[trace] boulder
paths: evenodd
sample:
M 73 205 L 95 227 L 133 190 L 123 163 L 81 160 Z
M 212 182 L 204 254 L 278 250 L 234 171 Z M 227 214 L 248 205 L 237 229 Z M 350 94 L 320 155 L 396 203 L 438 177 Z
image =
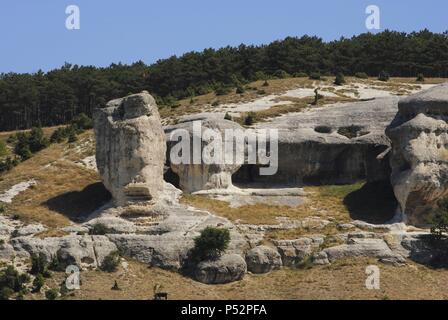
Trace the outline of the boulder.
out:
M 406 260 L 400 255 L 393 253 L 389 247 L 384 240 L 380 239 L 370 238 L 350 238 L 347 244 L 337 246 L 324 249 L 323 252 L 327 254 L 329 262 L 332 262 L 338 259 L 346 257 L 368 257 L 375 258 L 389 262 L 393 262 L 401 263 Z
M 318 249 L 324 242 L 324 238 L 320 236 L 314 237 L 305 237 L 293 240 L 279 240 L 274 242 L 281 256 L 283 265 L 289 267 L 295 268 L 300 266 L 306 259 L 312 255 L 314 251 Z
M 247 267 L 246 263 L 243 258 L 239 255 L 235 254 L 225 254 L 214 260 L 203 261 L 197 264 L 194 271 L 194 278 L 198 281 L 202 283 L 209 284 L 223 284 L 232 282 L 237 281 L 242 279 L 247 271 Z
M 94 236 L 84 235 L 82 236 L 73 235 L 57 238 L 48 238 L 42 239 L 30 237 L 19 237 L 11 240 L 12 245 L 17 254 L 22 257 L 43 254 L 46 258 L 47 262 L 51 262 L 56 256 L 60 263 L 65 266 L 70 265 L 76 265 L 81 268 L 93 268 L 100 267 L 103 262 L 105 257 L 111 253 L 117 251 L 117 247 L 104 236 Z
M 387 134 L 392 142 L 392 151 L 390 162 L 392 170 L 391 179 L 395 195 L 399 203 L 401 212 L 405 221 L 410 224 L 418 226 L 426 226 L 431 215 L 437 208 L 439 200 L 448 196 L 448 84 L 443 84 L 405 98 L 400 101 L 398 106 L 399 110 L 395 118 L 387 129 Z
M 215 189 L 224 189 L 232 186 L 232 174 L 238 170 L 242 164 L 237 162 L 236 160 L 231 163 L 224 162 L 227 153 L 233 159 L 236 146 L 232 139 L 228 138 L 230 144 L 232 143 L 233 148 L 225 148 L 226 139 L 225 130 L 244 130 L 241 126 L 235 122 L 223 119 L 211 117 L 190 118 L 189 121 L 166 127 L 165 132 L 168 146 L 167 151 L 167 157 L 170 168 L 178 177 L 181 190 L 188 193 L 202 190 Z M 198 145 L 198 150 L 203 156 L 206 146 L 212 146 L 214 139 L 212 138 L 203 137 L 205 130 L 214 132 L 221 137 L 220 146 L 222 151 L 221 156 L 221 161 L 217 161 L 213 163 L 207 163 L 202 156 L 200 161 L 194 161 L 194 147 Z M 179 161 L 172 161 L 171 157 L 171 153 L 180 154 L 179 150 L 174 146 L 180 146 L 180 135 L 185 139 L 190 139 L 183 145 L 190 150 L 189 154 L 182 163 L 176 163 Z M 195 130 L 195 126 L 198 126 L 199 130 Z M 196 145 L 194 141 L 200 141 Z
M 281 256 L 276 249 L 266 246 L 259 246 L 254 248 L 247 252 L 246 257 L 246 261 L 247 267 L 250 272 L 259 274 L 271 272 L 272 270 L 280 268 L 282 264 Z
M 97 166 L 105 186 L 111 193 L 117 205 L 122 206 L 132 203 L 141 202 L 157 201 L 164 188 L 163 172 L 166 152 L 166 143 L 156 103 L 153 97 L 145 91 L 141 93 L 110 101 L 105 108 L 96 109 L 94 113 L 94 126 L 96 138 L 96 156 Z
M 194 243 L 192 237 L 185 237 L 181 232 L 168 232 L 168 233 L 157 235 L 138 235 L 122 234 L 108 235 L 109 239 L 117 246 L 122 254 L 154 267 L 170 270 L 177 271 L 181 269 L 190 249 L 193 247 Z

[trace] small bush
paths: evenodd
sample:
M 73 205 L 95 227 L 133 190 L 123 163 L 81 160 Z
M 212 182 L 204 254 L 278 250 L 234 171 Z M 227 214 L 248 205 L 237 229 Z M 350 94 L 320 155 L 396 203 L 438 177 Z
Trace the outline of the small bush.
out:
M 338 85 L 342 85 L 346 83 L 345 78 L 343 74 L 342 73 L 338 73 L 336 76 L 334 83 L 334 84 L 340 86 Z
M 226 120 L 232 121 L 232 117 L 231 116 L 227 111 L 224 117 L 225 121 Z
M 357 72 L 355 75 L 356 78 L 363 79 L 368 79 L 368 75 L 366 73 L 362 72 Z
M 38 274 L 35 278 L 33 282 L 33 292 L 40 292 L 41 288 L 43 287 L 45 283 L 45 279 L 42 274 Z
M 321 80 L 321 74 L 317 72 L 314 72 L 310 74 L 309 79 L 314 80 Z
M 33 254 L 31 256 L 31 269 L 30 273 L 34 275 L 37 275 L 46 273 L 48 264 L 47 263 L 46 256 L 42 253 L 37 254 L 39 255 Z
M 255 114 L 253 112 L 249 112 L 246 116 L 244 122 L 244 124 L 248 126 L 252 125 L 255 121 Z
M 116 271 L 118 267 L 120 262 L 120 258 L 119 253 L 115 251 L 106 256 L 101 266 L 101 268 L 103 271 L 110 272 L 114 272 Z
M 262 71 L 259 71 L 255 72 L 255 80 L 265 80 L 267 79 L 267 75 L 263 72 Z
M 239 85 L 238 87 L 237 85 L 236 93 L 239 94 L 244 94 L 245 92 L 245 88 L 243 86 Z
M 290 77 L 290 75 L 286 72 L 283 70 L 277 70 L 274 74 L 275 77 L 280 79 L 284 79 Z
M 110 289 L 116 291 L 120 291 L 121 289 L 119 286 L 117 281 L 115 280 L 113 287 Z
M 308 74 L 303 72 L 296 72 L 298 73 L 294 73 L 294 77 L 299 78 L 309 77 L 308 76 Z
M 448 233 L 448 197 L 438 201 L 438 208 L 434 215 L 430 220 L 431 228 L 430 230 L 432 235 L 437 238 L 440 239 L 443 237 L 444 233 Z
M 12 295 L 14 294 L 14 290 L 8 287 L 4 287 L 0 288 L 0 300 L 9 300 Z
M 378 77 L 378 80 L 386 82 L 389 81 L 390 77 L 390 75 L 385 71 L 381 71 Z
M 31 280 L 27 274 L 20 274 L 13 266 L 9 266 L 0 273 L 0 290 L 1 290 L 0 294 L 1 298 L 8 299 L 13 293 L 17 293 L 25 289 L 25 285 Z
M 425 82 L 425 79 L 423 74 L 421 73 L 417 75 L 417 79 L 415 80 L 418 82 Z
M 3 141 L 0 141 L 0 157 L 6 156 L 8 152 L 6 145 Z
M 108 233 L 109 231 L 109 230 L 105 225 L 100 223 L 97 223 L 92 226 L 93 227 L 89 230 L 89 234 L 92 235 L 104 235 Z
M 88 130 L 93 128 L 93 120 L 85 114 L 83 113 L 82 113 L 78 115 L 72 120 L 72 125 L 74 126 L 80 131 Z
M 194 239 L 195 246 L 193 250 L 194 252 L 194 256 L 200 259 L 205 259 L 214 257 L 218 256 L 227 249 L 230 241 L 230 233 L 228 229 L 212 228 L 214 227 L 208 227 L 201 231 L 201 235 Z
M 215 94 L 218 96 L 226 95 L 230 93 L 231 91 L 231 87 L 222 85 L 218 86 L 215 90 Z
M 70 133 L 68 137 L 68 143 L 73 143 L 77 141 L 78 139 L 78 138 L 75 132 L 73 131 L 71 132 Z
M 214 107 L 216 107 L 220 105 L 220 102 L 217 100 L 213 102 L 212 105 Z
M 266 80 L 265 80 L 262 86 L 264 87 L 268 87 L 269 86 L 269 82 Z
M 59 295 L 59 291 L 56 289 L 50 289 L 45 292 L 45 296 L 47 300 L 55 300 L 57 299 Z

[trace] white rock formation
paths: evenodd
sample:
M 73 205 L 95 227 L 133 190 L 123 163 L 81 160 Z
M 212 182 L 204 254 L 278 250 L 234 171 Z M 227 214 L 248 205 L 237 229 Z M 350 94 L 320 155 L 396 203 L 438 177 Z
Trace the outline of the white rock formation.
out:
M 94 114 L 96 141 L 96 156 L 97 166 L 105 186 L 112 194 L 117 205 L 124 205 L 136 202 L 157 201 L 163 191 L 163 172 L 166 150 L 165 138 L 156 103 L 153 97 L 145 91 L 139 94 L 131 95 L 121 99 L 110 101 L 105 108 L 97 109 Z
M 204 131 L 209 129 L 215 132 L 221 136 L 222 143 L 222 159 L 225 160 L 224 152 L 233 152 L 230 156 L 234 156 L 236 148 L 235 143 L 233 149 L 229 150 L 224 147 L 225 143 L 225 130 L 244 130 L 241 126 L 234 122 L 222 119 L 214 118 L 201 117 L 166 128 L 165 129 L 169 152 L 170 153 L 171 149 L 179 143 L 177 140 L 170 142 L 172 133 L 182 131 L 188 134 L 190 141 L 190 160 L 186 163 L 177 164 L 170 160 L 170 166 L 173 172 L 179 176 L 179 180 L 180 188 L 185 192 L 190 193 L 201 190 L 214 189 L 224 189 L 232 186 L 232 174 L 241 167 L 242 163 L 227 164 L 222 161 L 217 163 L 209 164 L 202 158 L 199 164 L 195 163 L 193 158 L 194 138 L 201 143 L 199 152 L 203 153 L 205 147 L 209 145 L 213 140 L 202 139 Z M 201 130 L 197 132 L 194 130 L 193 123 L 201 123 Z
M 391 163 L 392 171 L 391 180 L 396 197 L 400 204 L 401 210 L 407 223 L 415 225 L 426 225 L 433 210 L 437 208 L 437 201 L 448 195 L 448 84 L 444 84 L 431 89 L 403 99 L 399 103 L 399 110 L 396 117 L 387 130 L 387 134 L 392 141 L 392 152 Z

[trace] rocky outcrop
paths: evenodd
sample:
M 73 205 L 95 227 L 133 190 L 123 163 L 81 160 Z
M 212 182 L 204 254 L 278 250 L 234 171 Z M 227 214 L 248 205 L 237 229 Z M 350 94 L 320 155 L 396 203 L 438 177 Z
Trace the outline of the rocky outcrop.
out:
M 146 92 L 128 96 L 124 98 L 110 101 L 105 108 L 94 110 L 94 120 L 96 140 L 96 156 L 97 166 L 105 186 L 111 193 L 117 205 L 124 205 L 137 202 L 157 201 L 163 190 L 163 170 L 165 161 L 166 149 L 165 138 L 155 100 Z
M 247 252 L 246 257 L 246 261 L 247 267 L 250 272 L 259 274 L 263 273 L 267 273 L 279 268 L 282 266 L 282 262 L 281 257 L 277 250 L 273 248 L 266 246 L 259 246 L 254 248 Z
M 225 163 L 226 152 L 233 159 L 236 148 L 235 144 L 231 141 L 233 148 L 225 148 L 225 130 L 244 130 L 241 126 L 234 122 L 227 120 L 214 117 L 200 117 L 188 119 L 190 120 L 173 126 L 166 127 L 165 130 L 168 147 L 167 157 L 171 170 L 179 177 L 179 185 L 182 191 L 189 193 L 201 190 L 214 189 L 224 189 L 232 186 L 232 174 L 239 169 L 242 163 Z M 221 147 L 222 153 L 221 157 L 222 161 L 209 164 L 201 157 L 199 161 L 194 161 L 194 140 L 199 141 L 197 150 L 203 155 L 206 147 L 211 146 L 213 142 L 213 138 L 202 136 L 206 130 L 211 130 L 221 137 Z M 173 163 L 176 161 L 170 161 L 170 155 L 175 145 L 180 146 L 178 133 L 183 139 L 187 138 L 190 140 L 184 145 L 190 150 L 189 154 L 183 163 Z M 194 130 L 195 125 L 199 126 L 200 130 Z M 173 152 L 182 153 L 177 150 Z
M 309 258 L 310 258 L 315 251 L 323 244 L 324 240 L 324 236 L 315 236 L 311 237 L 305 237 L 293 240 L 279 240 L 274 242 L 281 256 L 284 267 L 285 266 L 294 268 L 299 267 Z
M 117 247 L 105 236 L 92 236 L 86 235 L 82 236 L 73 235 L 65 237 L 40 239 L 32 237 L 20 237 L 12 239 L 11 243 L 16 255 L 22 257 L 28 257 L 32 255 L 36 255 L 43 254 L 48 263 L 57 258 L 60 263 L 65 266 L 72 265 L 76 265 L 81 268 L 96 268 L 101 266 L 106 256 L 113 252 L 117 251 Z
M 244 276 L 247 271 L 247 267 L 246 263 L 243 258 L 239 255 L 235 254 L 225 254 L 213 260 L 209 260 L 200 262 L 195 268 L 194 274 L 194 278 L 198 281 L 207 284 L 223 284 L 235 281 L 241 280 Z
M 392 167 L 391 182 L 402 213 L 406 222 L 410 224 L 422 226 L 426 225 L 431 214 L 437 207 L 437 201 L 448 195 L 448 84 L 444 84 L 403 99 L 399 103 L 399 110 L 395 118 L 387 130 L 387 135 L 392 141 L 392 153 L 390 162 Z
M 371 181 L 389 180 L 390 168 L 384 152 L 390 147 L 390 142 L 385 133 L 385 129 L 392 120 L 397 111 L 398 97 L 378 98 L 372 101 L 356 102 L 311 109 L 300 113 L 286 115 L 258 125 L 261 129 L 275 128 L 279 130 L 279 160 L 277 173 L 271 176 L 262 176 L 258 174 L 259 168 L 255 165 L 244 165 L 234 176 L 234 183 L 243 185 L 249 182 L 276 185 L 329 184 L 340 184 L 351 183 L 364 179 Z

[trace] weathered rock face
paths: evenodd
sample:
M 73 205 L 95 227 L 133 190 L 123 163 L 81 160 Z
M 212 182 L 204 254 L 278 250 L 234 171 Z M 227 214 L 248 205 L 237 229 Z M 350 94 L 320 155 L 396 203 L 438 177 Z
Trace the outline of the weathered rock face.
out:
M 273 248 L 265 246 L 259 246 L 250 250 L 246 255 L 246 259 L 247 267 L 250 272 L 257 273 L 267 273 L 282 266 L 282 262 L 281 257 L 277 250 Z
M 224 161 L 217 163 L 207 164 L 203 157 L 198 164 L 193 161 L 194 154 L 193 150 L 194 146 L 194 140 L 199 141 L 199 146 L 198 150 L 203 154 L 205 146 L 212 146 L 213 139 L 208 139 L 203 136 L 205 130 L 211 130 L 217 133 L 221 138 L 222 159 L 225 159 L 225 153 L 231 153 L 230 157 L 234 155 L 235 146 L 230 150 L 225 148 L 225 130 L 244 130 L 241 126 L 234 122 L 217 118 L 206 118 L 200 117 L 196 119 L 192 118 L 191 121 L 183 122 L 173 126 L 166 127 L 165 130 L 168 147 L 167 157 L 172 171 L 178 175 L 180 188 L 185 192 L 189 193 L 201 190 L 216 189 L 224 189 L 232 186 L 232 174 L 238 170 L 242 164 L 234 163 L 225 164 Z M 170 136 L 182 132 L 186 133 L 184 137 L 189 138 L 190 152 L 190 156 L 187 164 L 183 163 L 179 164 L 170 161 L 170 154 L 173 148 L 179 143 L 174 135 L 172 140 Z M 200 125 L 200 130 L 194 130 L 194 125 Z
M 399 203 L 405 219 L 409 224 L 418 225 L 425 225 L 433 210 L 437 208 L 437 201 L 448 195 L 448 84 L 444 84 L 403 99 L 399 103 L 399 110 L 395 118 L 387 130 L 387 134 L 392 141 L 392 154 L 390 163 L 392 168 L 391 181 L 394 188 L 394 192 Z
M 397 111 L 398 97 L 376 99 L 372 101 L 351 103 L 312 109 L 308 111 L 283 116 L 257 126 L 262 129 L 275 128 L 279 130 L 279 142 L 278 149 L 279 155 L 278 172 L 271 176 L 258 176 L 259 167 L 252 165 L 244 165 L 234 176 L 234 184 L 244 184 L 248 182 L 259 183 L 267 183 L 271 185 L 334 184 L 352 183 L 364 179 L 371 181 L 389 180 L 390 170 L 388 159 L 383 157 L 383 153 L 390 147 L 390 142 L 385 133 L 385 129 L 392 120 Z
M 94 119 L 96 139 L 96 156 L 97 166 L 105 186 L 112 194 L 117 205 L 125 205 L 131 203 L 143 201 L 157 201 L 163 190 L 163 173 L 166 151 L 165 138 L 155 100 L 146 91 L 109 102 L 106 108 L 97 109 L 94 114 Z
M 195 279 L 200 282 L 208 284 L 222 284 L 240 280 L 242 279 L 247 271 L 247 267 L 246 263 L 243 258 L 239 255 L 235 254 L 226 254 L 214 260 L 209 260 L 200 262 L 196 267 L 194 274 Z
M 50 262 L 53 258 L 57 257 L 60 263 L 64 265 L 76 265 L 79 267 L 96 268 L 101 266 L 106 256 L 115 251 L 117 251 L 117 247 L 105 236 L 91 236 L 86 235 L 82 236 L 69 236 L 57 238 L 48 238 L 42 239 L 30 237 L 19 237 L 11 240 L 16 255 L 24 257 L 32 255 L 37 255 L 41 253 L 46 257 L 47 262 Z

